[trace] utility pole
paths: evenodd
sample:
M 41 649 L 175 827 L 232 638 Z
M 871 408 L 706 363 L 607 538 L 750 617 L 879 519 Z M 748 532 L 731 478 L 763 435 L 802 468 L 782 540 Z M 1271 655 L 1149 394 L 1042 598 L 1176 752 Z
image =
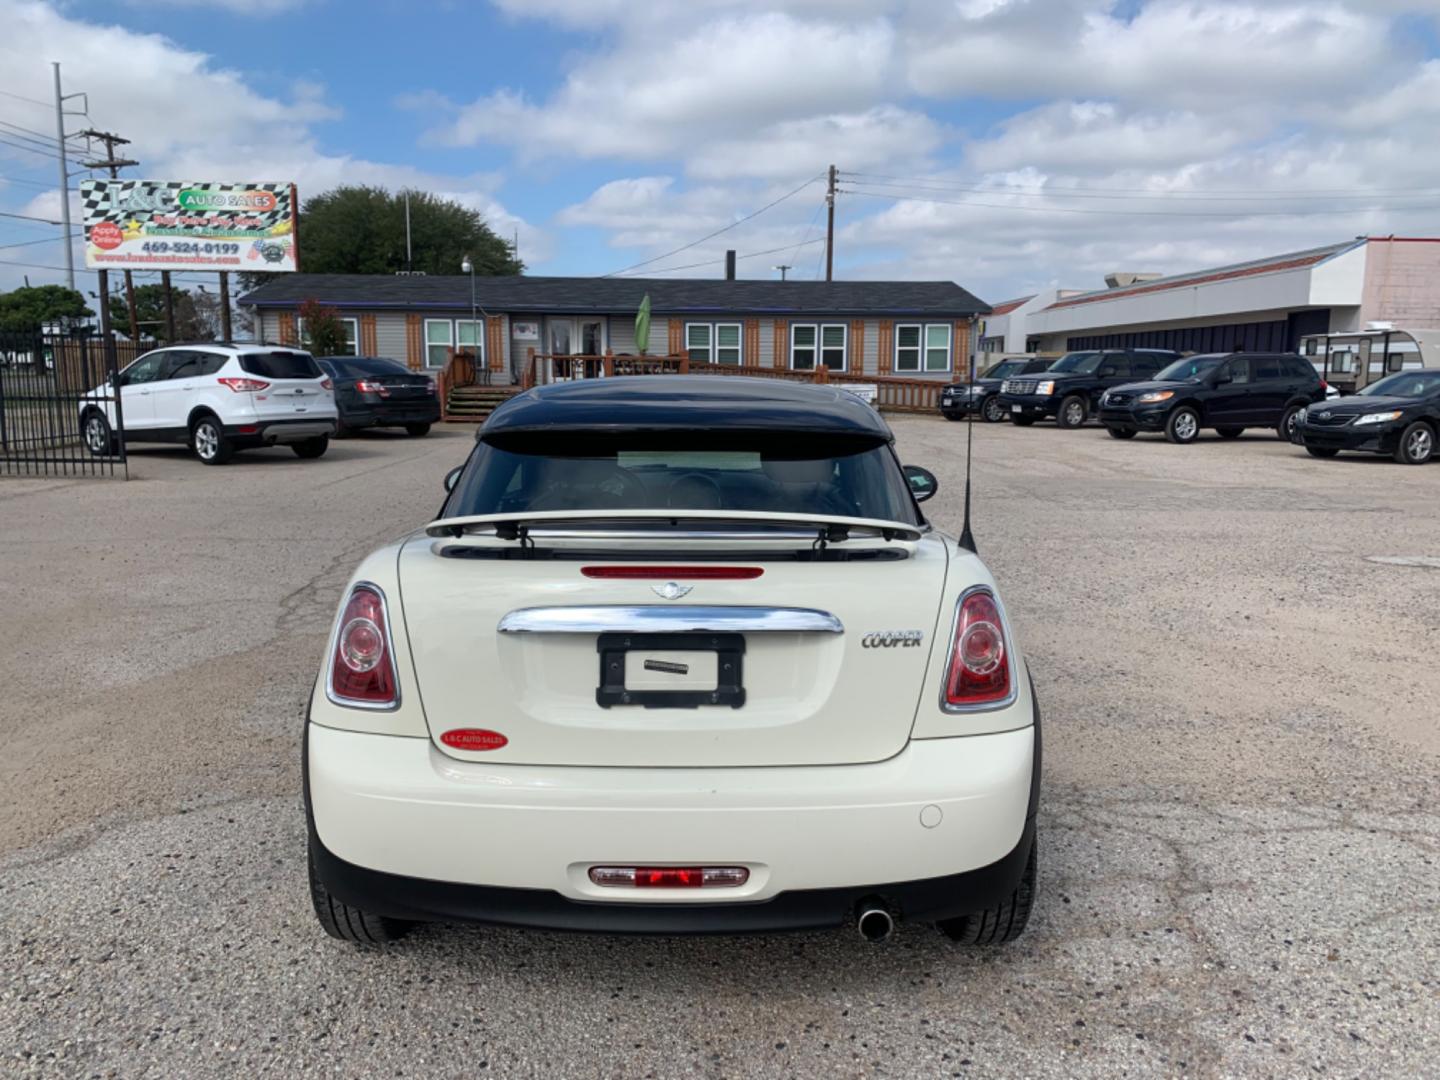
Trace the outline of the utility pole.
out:
M 405 268 L 407 272 L 413 270 L 412 257 L 410 203 L 410 193 L 408 189 L 404 191 L 406 248 L 406 257 Z
M 789 269 L 794 268 L 790 265 L 786 264 L 780 264 L 771 268 L 777 270 L 781 273 L 782 282 L 786 280 L 786 276 Z
M 828 182 L 826 199 L 827 205 L 826 273 L 825 281 L 829 282 L 833 280 L 834 221 L 835 217 L 835 203 L 837 180 L 837 168 L 832 163 L 828 170 Z
M 66 138 L 64 130 L 64 98 L 61 81 L 60 62 L 52 62 L 53 69 L 57 141 L 59 160 L 59 188 L 67 280 L 68 289 L 75 290 L 74 257 L 71 230 L 68 181 L 69 177 L 66 153 Z
M 81 163 L 87 168 L 102 168 L 107 169 L 112 179 L 119 179 L 119 168 L 138 165 L 137 160 L 115 157 L 115 146 L 129 145 L 129 140 L 108 132 L 87 129 L 79 133 L 83 137 L 94 139 L 104 144 L 106 151 L 106 159 Z M 126 268 L 124 274 L 130 341 L 138 343 L 139 331 L 132 272 Z

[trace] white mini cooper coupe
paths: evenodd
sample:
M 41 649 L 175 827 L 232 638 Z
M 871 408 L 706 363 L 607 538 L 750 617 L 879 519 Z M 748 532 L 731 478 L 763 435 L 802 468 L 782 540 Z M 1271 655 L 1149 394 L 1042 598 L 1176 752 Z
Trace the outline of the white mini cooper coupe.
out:
M 898 463 L 888 425 L 847 391 L 739 377 L 646 376 L 558 384 L 520 394 L 491 415 L 465 465 L 450 475 L 440 518 L 363 559 L 342 599 L 306 723 L 304 768 L 312 894 L 319 921 L 333 937 L 369 943 L 394 938 L 415 921 L 458 921 L 611 932 L 678 933 L 758 932 L 854 925 L 867 940 L 884 939 L 898 920 L 934 922 L 953 939 L 979 945 L 1013 939 L 1025 928 L 1035 890 L 1040 727 L 1034 692 L 991 575 L 976 554 L 928 524 L 918 504 L 936 491 L 933 475 Z

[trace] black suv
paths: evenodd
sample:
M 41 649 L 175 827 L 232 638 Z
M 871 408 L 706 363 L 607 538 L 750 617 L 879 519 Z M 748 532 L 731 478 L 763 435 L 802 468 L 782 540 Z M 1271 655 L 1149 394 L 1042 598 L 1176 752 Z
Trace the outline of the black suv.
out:
M 1178 361 L 1159 373 L 1153 381 L 1126 384 L 1108 391 L 1101 402 L 1100 419 L 1114 438 L 1127 439 L 1142 431 L 1163 432 L 1172 443 L 1193 443 L 1202 428 L 1213 428 L 1224 438 L 1236 438 L 1248 427 L 1273 427 L 1282 439 L 1294 441 L 1296 417 L 1302 407 L 1326 400 L 1326 387 L 1311 363 L 1298 354 L 1270 353 L 1199 354 Z
M 1078 428 L 1098 408 L 1101 396 L 1108 389 L 1140 379 L 1151 378 L 1180 356 L 1175 351 L 1150 349 L 1110 350 L 1071 351 L 1058 360 L 1039 378 L 1010 378 L 1001 385 L 1000 401 L 1016 425 L 1027 426 L 1042 418 L 1054 417 L 1059 427 Z
M 977 411 L 987 422 L 998 422 L 1006 418 L 1007 412 L 998 397 L 1003 380 L 1015 376 L 1034 374 L 1047 370 L 1055 360 L 1022 358 L 1001 360 L 977 376 L 973 383 L 959 382 L 944 387 L 940 396 L 940 412 L 949 420 L 958 420 Z

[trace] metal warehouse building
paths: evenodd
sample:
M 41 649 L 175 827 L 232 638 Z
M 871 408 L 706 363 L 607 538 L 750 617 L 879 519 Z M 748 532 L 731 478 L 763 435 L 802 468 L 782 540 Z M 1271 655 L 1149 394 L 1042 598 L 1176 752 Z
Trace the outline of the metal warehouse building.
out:
M 1052 353 L 1103 347 L 1147 347 L 1206 352 L 1232 349 L 1296 351 L 1303 336 L 1361 330 L 1373 322 L 1392 323 L 1397 326 L 1440 326 L 1440 238 L 1363 238 L 1224 267 L 1144 280 L 1096 291 L 1058 296 L 1045 307 L 1025 304 L 1023 335 L 1028 351 Z M 1007 337 L 1018 339 L 1014 326 Z

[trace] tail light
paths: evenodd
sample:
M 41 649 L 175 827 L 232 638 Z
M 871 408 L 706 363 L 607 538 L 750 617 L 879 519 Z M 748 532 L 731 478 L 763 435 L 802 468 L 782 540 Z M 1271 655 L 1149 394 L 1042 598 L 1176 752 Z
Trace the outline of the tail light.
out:
M 388 391 L 384 385 L 376 381 L 363 379 L 356 382 L 356 391 L 363 393 L 373 393 L 383 397 L 388 396 Z
M 328 377 L 322 379 L 320 385 L 323 390 L 328 391 L 333 391 L 333 381 Z
M 429 394 L 435 394 L 437 391 L 437 381 L 432 377 L 427 377 L 426 381 Z
M 995 597 L 987 588 L 979 587 L 968 592 L 961 600 L 955 621 L 954 636 L 944 690 L 944 706 L 953 709 L 990 707 L 1008 702 L 1014 695 L 1013 668 L 1004 621 Z
M 368 709 L 389 709 L 397 707 L 399 698 L 384 597 L 376 586 L 364 582 L 354 587 L 340 617 L 330 666 L 328 695 L 336 704 Z
M 270 386 L 269 382 L 262 380 L 238 377 L 221 377 L 216 381 L 238 393 L 263 391 Z
M 1326 380 L 1322 379 L 1320 382 L 1320 388 L 1324 391 L 1328 391 L 1329 385 Z

